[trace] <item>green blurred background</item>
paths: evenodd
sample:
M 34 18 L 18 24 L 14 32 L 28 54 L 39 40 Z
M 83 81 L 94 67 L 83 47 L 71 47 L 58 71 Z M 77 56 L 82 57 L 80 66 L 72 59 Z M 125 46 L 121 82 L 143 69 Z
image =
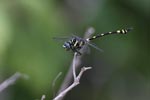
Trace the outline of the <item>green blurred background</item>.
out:
M 64 73 L 57 82 L 55 87 L 57 92 L 72 60 L 73 54 L 65 51 L 62 47 L 63 43 L 53 40 L 52 37 L 70 36 L 72 34 L 76 34 L 79 36 L 83 36 L 86 29 L 90 26 L 94 27 L 97 33 L 106 32 L 129 27 L 133 27 L 135 29 L 126 35 L 113 35 L 104 37 L 93 41 L 97 46 L 105 51 L 102 53 L 92 48 L 91 49 L 91 53 L 84 56 L 82 66 L 93 66 L 92 70 L 86 72 L 81 80 L 81 84 L 68 93 L 64 100 L 150 100 L 150 56 L 149 52 L 150 44 L 149 46 L 150 38 L 149 34 L 150 22 L 150 0 L 0 0 L 0 83 L 12 75 L 16 72 L 20 72 L 29 76 L 28 80 L 22 79 L 18 80 L 14 85 L 7 88 L 0 95 L 0 100 L 39 100 L 44 93 L 46 96 L 46 100 L 52 99 L 52 82 L 60 71 Z

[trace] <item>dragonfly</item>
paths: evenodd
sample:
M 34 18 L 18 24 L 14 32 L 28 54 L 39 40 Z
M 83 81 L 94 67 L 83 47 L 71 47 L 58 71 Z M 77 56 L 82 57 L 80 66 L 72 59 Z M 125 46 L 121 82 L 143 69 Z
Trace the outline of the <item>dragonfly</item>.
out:
M 62 47 L 67 51 L 71 51 L 78 54 L 78 55 L 82 55 L 83 54 L 79 51 L 86 45 L 89 45 L 96 49 L 100 51 L 103 51 L 95 45 L 90 42 L 90 41 L 94 40 L 98 38 L 100 38 L 107 35 L 116 34 L 125 34 L 133 29 L 134 28 L 126 28 L 128 29 L 123 29 L 110 32 L 101 33 L 93 36 L 89 38 L 86 38 L 86 39 L 73 35 L 68 41 L 64 42 L 63 46 Z

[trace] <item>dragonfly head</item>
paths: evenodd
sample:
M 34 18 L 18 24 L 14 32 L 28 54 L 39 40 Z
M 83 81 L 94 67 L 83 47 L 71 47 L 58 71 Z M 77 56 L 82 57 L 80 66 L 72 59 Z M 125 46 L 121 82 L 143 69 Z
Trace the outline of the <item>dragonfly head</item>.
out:
M 63 45 L 63 48 L 65 48 L 65 50 L 69 51 L 71 47 L 70 48 L 70 43 L 69 42 L 65 42 Z

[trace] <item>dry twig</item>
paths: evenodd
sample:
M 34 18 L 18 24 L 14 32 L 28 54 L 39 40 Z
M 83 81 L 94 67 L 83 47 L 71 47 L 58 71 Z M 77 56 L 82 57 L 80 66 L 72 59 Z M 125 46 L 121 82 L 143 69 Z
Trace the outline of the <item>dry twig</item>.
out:
M 17 72 L 9 78 L 5 80 L 5 81 L 0 84 L 0 92 L 1 92 L 9 86 L 14 84 L 18 79 L 22 77 L 27 78 L 27 76 L 22 74 L 18 72 Z
M 42 95 L 41 100 L 43 100 L 47 97 L 45 95 Z
M 53 97 L 57 96 L 55 94 L 55 86 L 56 82 L 58 79 L 62 74 L 62 72 L 59 72 L 57 76 L 55 78 L 52 83 L 52 87 Z
M 87 70 L 91 69 L 93 67 L 83 67 L 78 75 L 76 76 L 75 68 L 76 66 L 75 67 L 76 60 L 76 56 L 77 56 L 75 52 L 73 62 L 73 70 L 74 82 L 67 88 L 63 91 L 58 94 L 53 100 L 62 100 L 65 95 L 76 86 L 80 83 L 80 79 L 84 72 Z

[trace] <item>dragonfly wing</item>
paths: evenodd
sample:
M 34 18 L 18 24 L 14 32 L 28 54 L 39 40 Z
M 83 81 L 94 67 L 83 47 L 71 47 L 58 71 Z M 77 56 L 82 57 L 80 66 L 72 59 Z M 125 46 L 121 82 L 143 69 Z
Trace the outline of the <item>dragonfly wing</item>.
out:
M 55 37 L 51 38 L 54 40 L 61 41 L 68 41 L 68 40 L 73 38 L 74 37 L 79 38 L 79 37 L 73 34 L 71 36 L 61 37 Z
M 89 46 L 87 46 L 87 48 L 86 53 L 89 54 L 91 53 L 91 50 Z
M 88 45 L 96 49 L 101 52 L 105 52 L 104 51 L 95 45 L 95 44 L 87 42 Z
M 53 37 L 52 39 L 54 40 L 63 42 L 68 40 L 70 37 Z

